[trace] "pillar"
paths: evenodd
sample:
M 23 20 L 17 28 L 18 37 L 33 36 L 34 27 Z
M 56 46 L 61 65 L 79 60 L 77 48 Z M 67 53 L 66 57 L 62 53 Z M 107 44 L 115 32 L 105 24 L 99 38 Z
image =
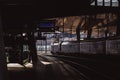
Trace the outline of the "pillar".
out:
M 7 66 L 5 52 L 4 47 L 3 34 L 2 26 L 1 13 L 1 8 L 0 10 L 0 80 L 7 80 Z
M 117 17 L 118 18 L 117 23 L 117 31 L 116 35 L 119 36 L 120 36 L 120 10 L 118 10 Z M 119 2 L 119 6 L 118 6 L 120 9 L 120 0 Z
M 28 35 L 29 43 L 30 54 L 32 58 L 33 66 L 34 68 L 36 66 L 38 58 L 37 57 L 37 52 L 36 45 L 36 41 L 34 37 L 34 32 L 28 31 Z
M 79 43 L 80 39 L 80 29 L 79 25 L 76 29 L 77 40 Z

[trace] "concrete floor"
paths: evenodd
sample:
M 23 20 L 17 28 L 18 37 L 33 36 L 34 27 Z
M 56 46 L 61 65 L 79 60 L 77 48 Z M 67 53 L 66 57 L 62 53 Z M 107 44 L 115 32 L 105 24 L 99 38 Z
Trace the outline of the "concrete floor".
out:
M 83 55 L 74 58 L 74 56 L 68 57 L 69 56 L 65 57 L 61 56 L 57 57 L 58 56 L 51 57 L 53 56 L 47 53 L 49 56 L 45 56 L 47 55 L 41 53 L 41 54 L 38 55 L 38 60 L 36 64 L 36 66 L 32 67 L 32 65 L 30 63 L 26 64 L 26 67 L 18 64 L 15 65 L 19 67 L 13 67 L 9 65 L 8 72 L 8 76 L 9 80 L 120 80 L 120 58 L 119 58 L 120 56 L 111 56 L 93 55 Z
M 26 68 L 19 65 L 17 66 L 19 67 L 15 67 L 8 70 L 9 74 L 9 80 L 83 80 L 82 77 L 78 74 L 79 73 L 75 71 L 74 68 L 73 68 L 70 66 L 61 61 L 56 59 L 56 58 L 47 57 L 43 56 L 39 56 L 38 59 L 37 65 L 33 68 Z

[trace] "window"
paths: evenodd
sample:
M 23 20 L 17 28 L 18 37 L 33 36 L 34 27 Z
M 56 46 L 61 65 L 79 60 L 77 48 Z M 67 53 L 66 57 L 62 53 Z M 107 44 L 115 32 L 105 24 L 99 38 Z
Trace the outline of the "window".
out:
M 118 0 L 93 0 L 95 1 L 92 0 L 91 2 L 91 6 L 107 6 L 118 7 L 119 5 L 119 4 Z

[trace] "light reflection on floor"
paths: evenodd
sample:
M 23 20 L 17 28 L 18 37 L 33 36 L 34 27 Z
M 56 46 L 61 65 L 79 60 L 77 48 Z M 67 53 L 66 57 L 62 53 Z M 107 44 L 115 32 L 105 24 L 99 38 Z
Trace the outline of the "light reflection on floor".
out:
M 7 69 L 10 70 L 24 70 L 26 68 L 32 68 L 33 66 L 33 64 L 29 63 L 25 64 L 24 66 L 18 63 L 8 63 L 7 65 Z
M 52 62 L 40 61 L 42 64 L 46 65 L 53 64 L 53 62 Z

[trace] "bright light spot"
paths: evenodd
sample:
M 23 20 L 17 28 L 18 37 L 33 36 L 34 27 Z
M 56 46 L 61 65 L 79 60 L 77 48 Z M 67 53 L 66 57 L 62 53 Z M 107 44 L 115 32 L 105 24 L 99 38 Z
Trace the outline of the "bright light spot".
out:
M 105 0 L 105 2 L 110 2 L 110 0 Z
M 54 32 L 60 34 L 62 32 L 58 31 L 56 31 Z
M 6 67 L 17 67 L 15 68 L 20 67 L 24 67 L 20 64 L 16 63 L 10 63 L 6 65 L 8 66 Z
M 54 43 L 54 45 L 59 45 L 59 43 Z
M 83 40 L 85 39 L 81 39 L 79 40 Z
M 24 36 L 27 34 L 25 33 L 21 34 Z
M 25 67 L 30 68 L 34 67 L 33 66 L 33 64 L 29 63 L 28 62 L 25 66 Z
M 62 45 L 66 45 L 70 43 L 68 42 L 63 42 Z
M 112 0 L 112 2 L 118 2 L 118 0 Z
M 102 2 L 104 0 L 98 0 L 98 2 Z
M 41 61 L 42 64 L 46 65 L 53 64 L 52 62 Z

